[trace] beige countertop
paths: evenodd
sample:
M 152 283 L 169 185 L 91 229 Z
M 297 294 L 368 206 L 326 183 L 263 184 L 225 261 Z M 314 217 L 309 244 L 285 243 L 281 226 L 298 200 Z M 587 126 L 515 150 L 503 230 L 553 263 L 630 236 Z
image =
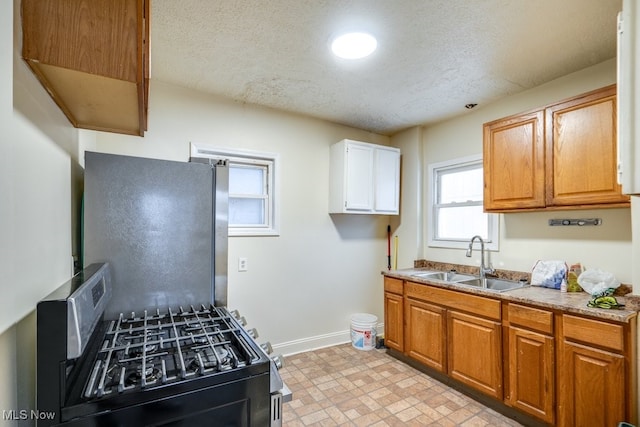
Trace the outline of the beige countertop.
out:
M 420 268 L 411 269 L 382 271 L 382 275 L 429 285 L 507 301 L 524 303 L 554 310 L 620 322 L 628 322 L 637 316 L 637 311 L 625 307 L 625 309 L 604 309 L 587 307 L 587 302 L 591 299 L 591 295 L 585 292 L 571 293 L 565 293 L 558 290 L 545 288 L 537 286 L 528 286 L 503 292 L 499 292 L 452 283 L 448 283 L 414 276 L 414 274 L 424 271 L 432 271 L 432 269 Z M 626 298 L 621 296 L 615 296 L 620 304 L 626 304 Z

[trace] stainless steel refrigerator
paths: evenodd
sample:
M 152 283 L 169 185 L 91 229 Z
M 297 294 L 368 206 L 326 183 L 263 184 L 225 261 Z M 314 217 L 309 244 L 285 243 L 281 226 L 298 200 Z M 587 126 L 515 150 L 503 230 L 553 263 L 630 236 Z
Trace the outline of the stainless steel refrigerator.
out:
M 116 318 L 121 313 L 139 312 L 149 307 L 173 307 L 212 302 L 217 306 L 227 306 L 228 169 L 225 161 L 179 162 L 91 152 L 85 152 L 84 226 L 84 266 L 97 262 L 108 262 L 112 268 L 113 295 L 105 314 L 106 319 Z

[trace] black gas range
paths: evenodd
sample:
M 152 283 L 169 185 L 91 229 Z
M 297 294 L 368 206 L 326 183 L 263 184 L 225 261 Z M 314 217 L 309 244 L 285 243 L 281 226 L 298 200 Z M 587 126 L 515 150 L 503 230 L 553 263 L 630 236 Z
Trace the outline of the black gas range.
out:
M 111 295 L 111 278 L 108 264 L 93 264 L 39 303 L 37 309 L 37 408 L 41 413 L 56 414 L 53 420 L 39 420 L 37 425 L 94 426 L 188 426 L 200 425 L 223 426 L 266 426 L 281 425 L 281 406 L 286 388 L 277 373 L 276 364 L 254 340 L 238 319 L 225 308 L 207 304 L 184 307 L 152 308 L 139 313 L 123 313 L 116 319 L 104 320 L 104 309 Z

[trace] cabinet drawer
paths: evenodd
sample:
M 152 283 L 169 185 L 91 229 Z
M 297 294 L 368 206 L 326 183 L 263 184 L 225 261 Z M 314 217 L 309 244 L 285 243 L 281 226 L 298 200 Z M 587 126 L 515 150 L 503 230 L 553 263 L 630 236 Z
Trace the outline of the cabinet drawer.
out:
M 529 329 L 551 335 L 553 334 L 553 313 L 548 311 L 521 305 L 509 303 L 507 310 L 509 324 L 515 326 L 519 326 L 526 329 Z
M 384 291 L 389 292 L 401 295 L 403 294 L 403 280 L 389 277 L 385 277 L 384 280 Z
M 501 320 L 501 306 L 500 301 L 468 294 L 461 292 L 444 289 L 427 285 L 410 282 L 406 282 L 406 296 L 409 297 L 462 311 L 468 312 L 492 319 Z
M 622 352 L 624 349 L 624 329 L 622 325 L 608 323 L 600 321 L 568 315 L 563 315 L 563 334 L 566 339 L 587 343 Z

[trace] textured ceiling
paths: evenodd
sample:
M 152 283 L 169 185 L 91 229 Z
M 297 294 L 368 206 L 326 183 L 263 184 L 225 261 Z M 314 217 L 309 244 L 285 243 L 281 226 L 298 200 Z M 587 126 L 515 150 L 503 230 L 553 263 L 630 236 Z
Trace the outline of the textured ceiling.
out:
M 245 103 L 260 105 L 311 116 L 387 135 L 412 126 L 432 123 L 463 114 L 467 103 L 485 104 L 614 57 L 616 53 L 616 14 L 622 8 L 620 0 L 231 0 L 152 0 L 151 5 L 151 78 L 214 94 Z M 378 38 L 378 50 L 369 58 L 351 61 L 334 58 L 329 49 L 332 36 L 353 30 L 370 32 Z

